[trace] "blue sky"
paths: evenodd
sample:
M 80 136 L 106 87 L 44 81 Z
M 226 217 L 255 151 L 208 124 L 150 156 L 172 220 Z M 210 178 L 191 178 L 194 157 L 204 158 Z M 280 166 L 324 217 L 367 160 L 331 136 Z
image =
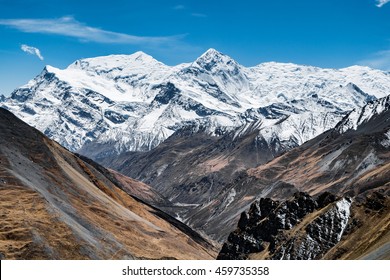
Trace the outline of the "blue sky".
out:
M 346 67 L 355 64 L 365 65 L 390 71 L 390 0 L 280 0 L 276 1 L 262 0 L 221 1 L 205 0 L 146 0 L 142 1 L 120 0 L 103 1 L 67 0 L 0 0 L 0 94 L 8 94 L 15 88 L 24 84 L 39 73 L 46 64 L 60 68 L 64 68 L 77 59 L 112 54 L 129 54 L 142 50 L 168 65 L 192 61 L 209 48 L 214 48 L 232 57 L 246 67 L 269 61 L 288 62 L 334 68 Z

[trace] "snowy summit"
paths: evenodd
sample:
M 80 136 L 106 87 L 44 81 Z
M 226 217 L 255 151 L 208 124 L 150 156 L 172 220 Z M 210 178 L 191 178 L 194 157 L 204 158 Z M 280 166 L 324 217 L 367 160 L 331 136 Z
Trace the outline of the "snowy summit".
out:
M 277 138 L 288 145 L 299 145 L 328 129 L 334 127 L 349 111 L 363 106 L 368 102 L 385 96 L 390 90 L 390 74 L 382 71 L 358 66 L 341 69 L 325 69 L 309 66 L 270 62 L 251 67 L 244 67 L 228 56 L 211 48 L 193 62 L 170 67 L 141 52 L 137 52 L 131 55 L 114 55 L 78 60 L 63 70 L 48 66 L 36 77 L 24 86 L 15 90 L 10 97 L 1 100 L 0 106 L 7 108 L 29 124 L 37 128 L 72 151 L 76 151 L 91 143 L 114 146 L 113 152 L 144 150 L 152 149 L 182 127 L 194 124 L 203 126 L 213 136 L 253 122 L 267 141 Z

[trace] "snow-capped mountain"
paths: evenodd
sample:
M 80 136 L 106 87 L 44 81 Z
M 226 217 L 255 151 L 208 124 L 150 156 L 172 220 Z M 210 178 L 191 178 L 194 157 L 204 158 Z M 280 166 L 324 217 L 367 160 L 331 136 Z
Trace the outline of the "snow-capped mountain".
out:
M 248 209 L 248 202 L 260 198 L 268 197 L 283 201 L 289 198 L 295 192 L 305 192 L 316 197 L 324 192 L 328 192 L 345 197 L 356 197 L 355 202 L 361 203 L 374 192 L 379 192 L 388 199 L 390 192 L 389 184 L 390 180 L 390 159 L 388 155 L 390 150 L 390 108 L 389 103 L 390 95 L 370 103 L 359 110 L 361 118 L 368 116 L 353 129 L 348 129 L 340 134 L 340 128 L 350 116 L 346 116 L 335 128 L 325 132 L 305 143 L 267 162 L 238 174 L 225 183 L 216 187 L 216 182 L 222 180 L 215 174 L 207 175 L 207 181 L 201 177 L 195 184 L 187 185 L 183 184 L 178 187 L 178 196 L 184 197 L 183 193 L 191 191 L 198 198 L 201 191 L 210 191 L 215 192 L 206 199 L 198 203 L 198 205 L 189 211 L 190 215 L 180 215 L 193 228 L 204 230 L 209 236 L 218 239 L 225 235 L 224 228 L 227 224 L 238 222 L 237 218 L 244 209 Z M 272 235 L 280 230 L 288 230 L 287 225 L 284 214 L 274 212 L 270 218 L 262 217 L 250 225 L 256 234 L 268 232 L 257 227 L 261 221 L 269 221 L 273 226 L 268 227 Z M 260 239 L 247 239 L 248 235 L 243 234 L 243 239 L 227 238 L 232 244 L 231 249 L 242 251 L 246 240 L 253 240 L 246 245 L 261 245 Z M 211 162 L 220 166 L 227 157 L 219 156 L 214 156 L 215 160 L 211 161 L 205 157 L 203 164 Z M 329 233 L 335 229 L 336 223 L 331 222 L 329 226 L 323 225 L 319 232 L 324 229 Z M 291 241 L 301 241 L 305 239 L 296 238 L 299 231 L 294 231 L 294 237 Z M 174 187 L 176 181 L 173 172 L 171 177 L 164 175 L 171 180 Z M 359 233 L 367 236 L 366 229 L 372 227 L 367 227 Z M 281 205 L 276 207 L 283 212 L 286 208 Z M 284 240 L 277 247 L 290 238 L 276 239 L 277 241 Z M 191 172 L 196 166 L 185 173 L 193 177 Z M 299 242 L 290 248 L 300 248 Z M 369 217 L 360 219 L 370 223 Z M 355 241 L 364 243 L 358 236 Z M 134 162 L 132 167 L 137 168 L 138 163 Z M 161 177 L 158 187 L 164 183 Z M 364 208 L 357 207 L 366 215 Z M 325 238 L 326 234 L 322 231 L 321 238 Z M 254 154 L 257 149 L 252 148 L 250 151 Z M 304 207 L 293 207 L 294 211 Z M 304 223 L 303 234 L 308 223 Z M 281 227 L 273 228 L 278 223 Z M 271 225 L 266 222 L 263 226 Z M 192 198 L 189 194 L 187 200 Z M 184 204 L 185 200 L 179 201 Z M 309 250 L 305 253 L 314 252 Z M 191 158 L 192 154 L 186 157 Z M 181 166 L 186 166 L 180 162 Z
M 83 149 L 89 151 L 88 145 L 99 146 L 100 155 L 125 151 L 150 150 L 166 139 L 180 128 L 193 124 L 204 127 L 211 135 L 218 135 L 254 121 L 259 122 L 261 134 L 268 141 L 278 140 L 282 145 L 296 146 L 335 126 L 347 112 L 377 98 L 386 96 L 390 89 L 390 73 L 357 66 L 341 69 L 323 69 L 315 67 L 271 62 L 248 68 L 239 64 L 231 58 L 211 48 L 192 63 L 168 66 L 141 52 L 130 55 L 115 55 L 78 60 L 63 70 L 48 66 L 39 75 L 24 86 L 14 91 L 10 97 L 0 101 L 0 105 L 11 111 L 25 121 L 72 151 Z
M 375 101 L 370 102 L 362 108 L 357 108 L 353 110 L 344 117 L 337 125 L 335 129 L 341 133 L 344 133 L 349 130 L 356 130 L 358 126 L 363 124 L 375 117 L 386 111 L 390 110 L 390 94 L 387 97 L 379 99 Z

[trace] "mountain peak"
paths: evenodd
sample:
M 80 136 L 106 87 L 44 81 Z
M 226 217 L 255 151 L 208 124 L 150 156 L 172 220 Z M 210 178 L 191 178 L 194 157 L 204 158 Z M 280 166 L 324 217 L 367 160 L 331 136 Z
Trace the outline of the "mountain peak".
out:
M 341 133 L 345 133 L 349 130 L 357 130 L 359 126 L 369 121 L 373 118 L 381 114 L 390 110 L 390 95 L 376 100 L 372 100 L 365 105 L 364 107 L 360 108 L 356 108 L 348 114 L 336 125 L 335 130 Z
M 214 59 L 227 58 L 231 59 L 231 58 L 224 54 L 216 50 L 217 49 L 210 48 L 200 56 L 197 60 L 210 60 Z
M 151 56 L 141 51 L 139 51 L 130 55 L 126 55 L 120 54 L 104 56 L 89 58 L 78 60 L 72 64 L 67 68 L 74 69 L 84 69 L 107 70 L 115 68 L 117 69 L 132 68 L 136 66 L 147 65 L 164 65 L 155 59 Z
M 45 73 L 54 73 L 58 71 L 59 69 L 49 65 L 46 65 L 43 70 L 42 72 Z
M 136 60 L 141 60 L 145 61 L 149 60 L 150 61 L 156 61 L 153 57 L 148 54 L 147 54 L 142 51 L 138 51 L 134 53 L 129 56 L 130 59 L 130 57 Z
M 217 65 L 230 67 L 233 66 L 238 66 L 238 63 L 235 61 L 230 57 L 212 48 L 210 48 L 198 58 L 195 60 L 194 64 L 196 64 L 202 68 L 203 68 L 209 71 L 216 67 Z
M 224 54 L 220 52 L 213 48 L 209 48 L 204 54 L 201 55 L 203 56 L 207 55 L 214 56 L 223 56 Z

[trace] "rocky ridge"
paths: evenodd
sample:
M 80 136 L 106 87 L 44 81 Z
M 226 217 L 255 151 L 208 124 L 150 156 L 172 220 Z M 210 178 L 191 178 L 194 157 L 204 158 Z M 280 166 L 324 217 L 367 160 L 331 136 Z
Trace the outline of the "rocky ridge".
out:
M 341 198 L 326 192 L 315 198 L 305 193 L 295 193 L 293 197 L 283 202 L 265 198 L 255 201 L 247 212 L 243 212 L 239 221 L 237 229 L 230 234 L 218 255 L 218 259 L 262 259 L 299 260 L 322 259 L 358 258 L 366 258 L 368 254 L 379 259 L 388 257 L 390 252 L 383 249 L 383 242 L 389 242 L 388 226 L 389 218 L 388 209 L 390 197 L 377 192 L 373 193 L 363 200 L 357 201 L 347 197 Z M 373 217 L 377 218 L 375 225 L 371 224 Z M 370 253 L 371 251 L 381 251 L 377 255 Z M 355 244 L 351 244 L 351 240 L 355 240 Z

